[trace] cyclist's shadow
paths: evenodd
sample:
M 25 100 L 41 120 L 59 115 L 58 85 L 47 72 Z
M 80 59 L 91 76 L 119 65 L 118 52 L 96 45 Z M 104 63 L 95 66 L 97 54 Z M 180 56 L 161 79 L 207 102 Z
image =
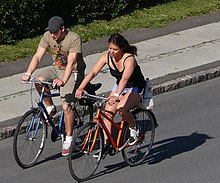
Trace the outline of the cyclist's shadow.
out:
M 171 159 L 172 157 L 182 153 L 190 151 L 198 147 L 204 143 L 209 139 L 213 138 L 205 134 L 200 134 L 196 132 L 195 132 L 190 135 L 186 136 L 179 136 L 170 138 L 160 141 L 154 143 L 150 153 L 148 157 L 142 164 L 155 164 L 160 162 L 166 159 Z M 91 177 L 91 179 L 107 174 L 111 173 L 129 166 L 125 161 L 114 164 L 108 165 L 104 167 L 105 169 L 95 174 Z
M 206 142 L 206 140 L 214 138 L 204 134 L 202 134 L 195 132 L 190 135 L 186 136 L 180 136 L 174 137 L 167 139 L 159 141 L 152 145 L 157 147 L 153 147 L 149 156 L 144 163 L 153 164 L 159 163 L 160 162 L 166 159 L 171 159 L 172 157 L 185 152 L 191 151 Z

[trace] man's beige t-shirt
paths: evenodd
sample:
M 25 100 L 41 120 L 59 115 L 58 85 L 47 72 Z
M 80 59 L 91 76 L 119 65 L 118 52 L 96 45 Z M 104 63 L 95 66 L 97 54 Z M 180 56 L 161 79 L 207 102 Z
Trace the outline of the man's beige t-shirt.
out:
M 84 74 L 84 73 L 86 66 L 86 65 L 83 58 L 82 51 L 82 47 L 81 40 L 79 35 L 73 32 L 68 31 L 63 41 L 62 41 L 58 44 L 52 37 L 49 31 L 46 31 L 40 41 L 39 46 L 44 48 L 47 49 L 47 48 L 51 51 L 52 57 L 54 64 L 60 68 L 61 69 L 65 69 L 66 63 L 67 65 L 67 60 L 69 53 L 79 53 L 76 63 L 74 67 L 74 71 L 79 73 Z

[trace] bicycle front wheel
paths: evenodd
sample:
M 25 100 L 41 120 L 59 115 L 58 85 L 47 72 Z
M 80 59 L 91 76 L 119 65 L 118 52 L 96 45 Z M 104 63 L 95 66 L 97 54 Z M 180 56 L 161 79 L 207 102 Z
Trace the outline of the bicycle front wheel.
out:
M 136 122 L 136 127 L 139 131 L 139 139 L 137 143 L 131 146 L 129 146 L 125 147 L 122 151 L 122 155 L 124 159 L 129 165 L 134 166 L 139 164 L 145 160 L 151 149 L 154 139 L 155 133 L 155 129 L 154 124 L 156 123 L 154 115 L 152 111 L 141 109 L 138 108 L 132 112 L 135 120 Z M 130 136 L 130 131 L 127 125 L 124 131 L 122 140 L 122 144 L 126 143 L 128 139 Z
M 13 151 L 15 159 L 18 165 L 22 167 L 23 168 L 27 168 L 33 166 L 38 160 L 43 150 L 45 142 L 46 136 L 46 124 L 45 119 L 41 118 L 40 113 L 38 108 L 34 108 L 25 113 L 19 122 L 16 129 L 14 136 L 13 147 Z
M 74 179 L 80 182 L 83 181 L 88 180 L 94 173 L 98 167 L 99 164 L 101 160 L 103 147 L 104 145 L 104 139 L 102 129 L 101 131 L 100 126 L 95 123 L 90 122 L 85 124 L 79 129 L 74 138 L 72 141 L 69 155 L 68 160 L 69 169 L 71 174 Z
M 79 128 L 84 124 L 90 122 L 93 118 L 94 109 L 93 106 L 81 105 L 78 103 L 76 103 L 74 109 L 73 108 L 74 112 L 75 119 L 74 119 L 73 136 L 74 136 Z

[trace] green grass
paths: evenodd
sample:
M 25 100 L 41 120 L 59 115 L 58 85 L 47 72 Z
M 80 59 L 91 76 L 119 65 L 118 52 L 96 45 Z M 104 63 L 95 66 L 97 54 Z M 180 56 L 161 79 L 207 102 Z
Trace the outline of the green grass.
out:
M 76 32 L 81 36 L 83 42 L 87 42 L 91 40 L 97 39 L 101 37 L 109 35 L 115 32 L 122 32 L 128 30 L 133 30 L 143 28 L 147 28 L 151 27 L 156 28 L 162 27 L 166 25 L 172 21 L 177 21 L 193 16 L 197 16 L 218 10 L 220 10 L 220 0 L 176 0 L 169 3 L 159 5 L 149 8 L 135 11 L 128 15 L 122 16 L 110 21 L 93 21 L 92 23 L 85 25 L 77 25 L 69 29 Z M 20 41 L 13 45 L 0 45 L 0 62 L 12 61 L 29 56 L 33 55 L 37 48 L 40 37 L 37 37 L 32 39 L 27 39 Z

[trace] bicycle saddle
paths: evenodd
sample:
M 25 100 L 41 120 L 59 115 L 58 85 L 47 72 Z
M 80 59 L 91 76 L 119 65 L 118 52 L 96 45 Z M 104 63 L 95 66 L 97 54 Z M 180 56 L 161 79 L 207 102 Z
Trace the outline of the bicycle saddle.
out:
M 85 89 L 89 94 L 95 94 L 95 90 L 96 91 L 103 85 L 101 83 L 91 84 L 93 83 L 88 83 Z
M 91 84 L 93 83 L 88 83 L 86 87 L 85 88 L 85 92 L 86 90 L 89 94 L 96 95 L 95 91 L 97 91 L 102 85 L 101 83 Z M 83 98 L 85 99 L 80 99 L 79 102 L 81 105 L 92 105 L 95 101 L 95 100 L 87 98 Z

